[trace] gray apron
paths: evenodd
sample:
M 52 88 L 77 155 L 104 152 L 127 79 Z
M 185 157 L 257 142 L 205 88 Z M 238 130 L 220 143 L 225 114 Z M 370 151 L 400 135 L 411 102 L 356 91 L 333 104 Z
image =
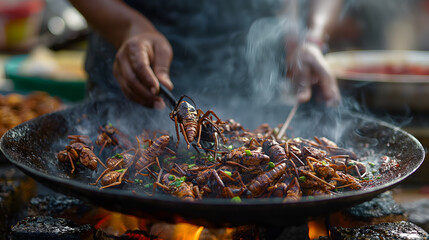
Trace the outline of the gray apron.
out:
M 255 104 L 264 104 L 272 100 L 273 90 L 278 89 L 278 81 L 284 82 L 284 66 L 282 34 L 284 24 L 277 16 L 282 9 L 284 0 L 143 0 L 129 0 L 125 2 L 151 20 L 157 29 L 166 36 L 172 45 L 174 56 L 170 71 L 171 78 L 175 87 L 173 93 L 177 96 L 184 94 L 196 98 L 198 103 L 212 107 L 229 105 L 236 99 L 245 99 L 249 101 L 258 98 Z M 86 64 L 86 69 L 89 75 L 88 90 L 90 97 L 99 97 L 107 94 L 122 95 L 119 86 L 112 73 L 113 62 L 116 52 L 115 48 L 95 33 L 90 38 Z

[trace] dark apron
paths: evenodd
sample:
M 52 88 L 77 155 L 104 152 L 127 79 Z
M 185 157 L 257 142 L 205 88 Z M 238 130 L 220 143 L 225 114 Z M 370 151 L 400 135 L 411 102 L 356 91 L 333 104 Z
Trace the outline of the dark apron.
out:
M 274 92 L 279 89 L 279 82 L 284 82 L 284 54 L 282 37 L 285 23 L 277 17 L 282 9 L 283 0 L 156 0 L 127 0 L 127 4 L 138 10 L 151 21 L 159 31 L 165 35 L 172 45 L 174 56 L 170 72 L 171 78 L 175 87 L 173 93 L 177 96 L 185 94 L 194 98 L 201 109 L 204 105 L 211 108 L 239 107 L 243 104 L 234 100 L 239 99 L 258 105 L 263 105 L 272 101 Z M 112 73 L 112 66 L 116 52 L 115 48 L 97 34 L 93 34 L 89 43 L 86 66 L 90 78 L 88 88 L 90 97 L 99 97 L 108 94 L 122 95 L 119 86 Z

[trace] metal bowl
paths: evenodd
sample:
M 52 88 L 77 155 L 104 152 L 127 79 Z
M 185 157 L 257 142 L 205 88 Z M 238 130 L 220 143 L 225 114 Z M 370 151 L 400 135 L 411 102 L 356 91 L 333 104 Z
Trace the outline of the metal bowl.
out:
M 331 67 L 338 80 L 341 91 L 344 96 L 353 96 L 362 104 L 372 109 L 381 109 L 394 112 L 402 112 L 410 110 L 414 112 L 423 112 L 429 110 L 429 98 L 426 97 L 429 92 L 429 75 L 409 74 L 374 73 L 361 71 L 357 72 L 352 70 L 358 68 L 378 67 L 387 66 L 398 67 L 405 66 L 426 68 L 429 69 L 429 52 L 423 51 L 411 51 L 376 50 L 372 51 L 347 51 L 330 53 L 326 55 L 327 62 Z

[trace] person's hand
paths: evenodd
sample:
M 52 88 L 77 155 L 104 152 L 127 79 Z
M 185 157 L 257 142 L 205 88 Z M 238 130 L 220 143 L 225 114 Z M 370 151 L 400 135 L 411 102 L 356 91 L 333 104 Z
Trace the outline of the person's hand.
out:
M 288 68 L 288 75 L 292 78 L 292 83 L 296 91 L 298 103 L 303 103 L 309 101 L 312 96 L 312 86 L 317 86 L 320 91 L 320 95 L 328 106 L 336 106 L 340 100 L 340 94 L 336 79 L 323 56 L 319 47 L 312 43 L 304 43 L 299 46 L 287 56 Z
M 147 107 L 151 107 L 161 109 L 165 108 L 165 103 L 162 98 L 158 95 L 159 89 L 159 84 L 166 86 L 169 90 L 173 90 L 173 85 L 169 77 L 170 64 L 172 60 L 173 54 L 171 46 L 167 39 L 160 33 L 154 29 L 137 34 L 135 34 L 128 38 L 126 38 L 119 48 L 116 57 L 113 68 L 113 72 L 125 96 L 130 99 Z

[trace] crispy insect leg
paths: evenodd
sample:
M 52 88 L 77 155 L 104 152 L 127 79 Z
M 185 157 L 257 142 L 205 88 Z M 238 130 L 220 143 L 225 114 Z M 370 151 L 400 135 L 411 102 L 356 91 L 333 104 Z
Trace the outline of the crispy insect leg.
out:
M 175 127 L 177 138 L 176 148 L 177 148 L 179 144 L 180 138 L 178 127 L 178 124 L 177 117 L 174 117 Z
M 187 144 L 187 149 L 191 148 L 190 147 L 190 144 L 188 140 L 188 137 L 184 128 L 184 125 L 181 123 L 179 124 L 183 135 L 185 140 Z M 178 140 L 176 147 L 177 147 L 179 142 Z
M 305 170 L 299 170 L 301 173 L 309 177 L 313 178 L 313 179 L 322 183 L 325 184 L 325 185 L 330 187 L 331 189 L 335 189 L 335 186 L 318 177 L 311 173 Z
M 160 169 L 160 171 L 153 186 L 152 196 L 154 195 L 156 190 L 156 186 L 158 186 L 162 187 L 168 191 L 169 191 L 170 188 L 167 187 L 167 189 L 163 187 L 165 187 L 166 186 L 160 183 L 160 182 L 163 171 L 163 169 Z
M 100 156 L 105 147 L 107 143 L 107 141 L 105 141 L 102 146 L 99 152 L 99 154 Z
M 155 189 L 157 185 L 159 187 L 160 187 L 165 190 L 168 191 L 171 189 L 167 186 L 161 183 L 157 182 L 154 183 Z
M 312 172 L 313 171 L 314 173 L 314 168 L 312 163 L 311 162 L 309 156 L 308 158 L 307 156 L 306 161 Z
M 222 122 L 220 118 L 211 110 L 209 110 L 203 115 L 207 118 L 211 113 L 217 120 L 217 122 L 223 123 L 225 122 Z
M 218 170 L 219 173 L 217 173 L 227 178 L 232 181 L 235 181 L 235 179 L 230 176 L 223 171 L 222 170 Z
M 223 182 L 219 176 L 217 172 L 218 171 L 212 170 L 212 174 L 220 186 L 224 188 L 225 186 Z
M 71 155 L 71 153 L 67 153 L 68 157 L 70 161 L 71 167 L 72 167 L 71 174 L 73 174 L 75 170 L 75 168 Z
M 255 140 L 257 139 L 252 138 L 249 143 L 249 144 L 248 148 L 251 149 L 253 149 L 257 147 L 257 146 L 261 146 L 261 144 L 257 141 Z
M 96 158 L 97 162 L 99 162 L 106 170 L 107 168 L 107 166 L 98 158 Z
M 169 148 L 167 147 L 165 147 L 164 150 L 165 151 L 172 155 L 176 155 L 176 152 L 175 152 Z
M 201 135 L 202 129 L 201 124 L 196 125 L 198 126 L 198 134 L 197 145 L 199 148 L 203 148 L 202 147 L 200 144 Z

